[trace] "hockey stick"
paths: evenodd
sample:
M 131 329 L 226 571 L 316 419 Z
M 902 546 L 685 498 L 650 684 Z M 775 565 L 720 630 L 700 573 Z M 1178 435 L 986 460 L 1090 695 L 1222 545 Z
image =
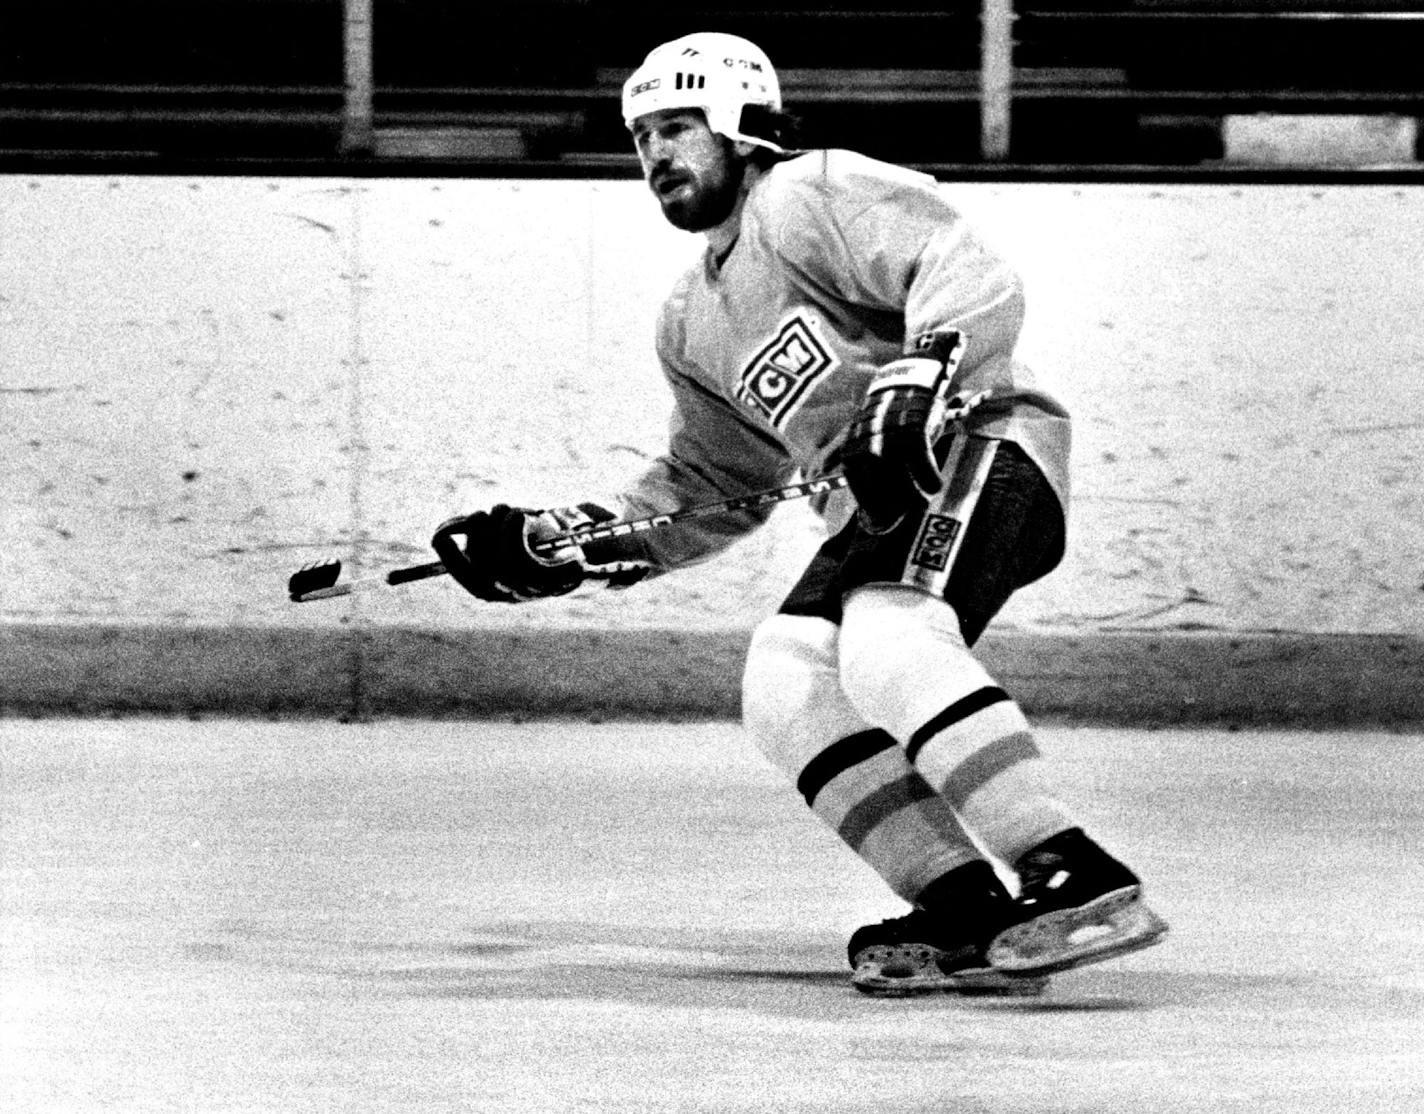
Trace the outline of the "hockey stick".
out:
M 848 485 L 845 476 L 837 474 L 635 520 L 589 526 L 535 542 L 532 547 L 535 553 L 548 554 L 567 546 L 631 535 L 694 519 L 764 506 L 837 490 Z M 338 559 L 306 566 L 293 574 L 288 583 L 289 598 L 294 602 L 309 602 L 446 575 L 448 570 L 440 561 L 393 569 L 384 574 L 338 583 L 343 563 Z M 960 421 L 994 394 L 991 388 L 967 397 L 955 396 L 947 401 L 937 419 L 936 428 L 943 431 L 951 422 Z
M 764 506 L 833 491 L 846 486 L 847 480 L 840 473 L 636 520 L 589 526 L 539 541 L 532 546 L 535 553 L 548 554 L 565 547 L 641 533 L 694 519 Z M 382 587 L 398 585 L 448 574 L 444 564 L 435 562 L 397 568 L 382 574 L 338 583 L 343 563 L 338 559 L 307 566 L 294 573 L 288 581 L 289 599 L 298 603 L 338 597 Z

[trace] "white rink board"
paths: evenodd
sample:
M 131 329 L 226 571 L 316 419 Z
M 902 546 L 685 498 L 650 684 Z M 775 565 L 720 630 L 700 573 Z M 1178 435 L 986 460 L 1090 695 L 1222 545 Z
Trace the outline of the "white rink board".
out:
M 650 352 L 656 304 L 699 241 L 666 228 L 639 182 L 366 181 L 12 176 L 0 180 L 0 554 L 0 622 L 27 624 L 334 627 L 351 619 L 350 603 L 296 609 L 284 601 L 285 577 L 305 560 L 358 548 L 374 566 L 428 559 L 423 542 L 443 517 L 493 502 L 568 502 L 614 486 L 661 447 L 668 401 Z M 1071 554 L 1059 572 L 1012 601 L 1002 628 L 1083 633 L 1124 629 L 1424 633 L 1424 376 L 1419 244 L 1424 241 L 1424 192 L 1407 188 L 973 184 L 944 187 L 1027 277 L 1030 316 L 1022 352 L 1078 416 Z M 505 610 L 478 607 L 447 583 L 362 600 L 360 622 L 441 627 L 747 628 L 773 608 L 817 542 L 804 507 L 792 506 L 726 558 L 620 596 Z

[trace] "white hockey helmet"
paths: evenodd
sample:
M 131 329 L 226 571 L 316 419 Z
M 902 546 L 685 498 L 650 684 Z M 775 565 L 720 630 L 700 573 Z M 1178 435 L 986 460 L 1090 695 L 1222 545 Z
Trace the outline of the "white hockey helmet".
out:
M 767 55 L 756 44 L 738 36 L 717 32 L 692 33 L 654 48 L 624 84 L 622 94 L 623 118 L 630 130 L 637 117 L 661 110 L 695 108 L 703 110 L 711 130 L 733 140 L 751 143 L 778 152 L 784 151 L 776 142 L 741 131 L 743 109 L 754 104 L 777 112 L 782 108 L 778 78 Z

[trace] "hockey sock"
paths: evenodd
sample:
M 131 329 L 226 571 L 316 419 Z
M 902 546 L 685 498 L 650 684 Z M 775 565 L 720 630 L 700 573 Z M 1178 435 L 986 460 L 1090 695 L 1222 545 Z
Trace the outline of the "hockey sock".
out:
M 1020 708 L 995 682 L 965 644 L 954 610 L 944 602 L 916 590 L 895 586 L 874 586 L 857 590 L 847 601 L 840 642 L 840 665 L 843 688 L 859 714 L 891 734 L 903 745 L 906 757 L 956 813 L 972 835 L 995 856 L 1010 863 L 1034 845 L 1076 823 L 1056 796 L 1033 734 Z
M 836 661 L 837 628 L 827 620 L 778 614 L 759 626 L 749 650 L 743 689 L 745 727 L 766 756 L 793 781 L 811 809 L 900 896 L 911 903 L 932 881 L 980 856 L 950 808 L 912 766 L 893 737 L 863 721 L 841 692 Z

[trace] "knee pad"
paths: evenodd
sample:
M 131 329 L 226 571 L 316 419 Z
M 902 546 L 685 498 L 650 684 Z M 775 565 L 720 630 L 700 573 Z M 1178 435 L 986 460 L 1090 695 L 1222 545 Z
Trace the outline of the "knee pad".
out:
M 746 659 L 742 691 L 744 726 L 767 757 L 794 777 L 831 741 L 865 726 L 840 690 L 837 657 L 838 628 L 829 621 L 814 617 L 778 614 L 760 624 L 753 635 Z
M 935 597 L 904 586 L 870 586 L 856 590 L 847 600 L 839 643 L 840 685 L 860 716 L 904 741 L 948 703 L 994 683 L 966 645 L 954 609 Z

